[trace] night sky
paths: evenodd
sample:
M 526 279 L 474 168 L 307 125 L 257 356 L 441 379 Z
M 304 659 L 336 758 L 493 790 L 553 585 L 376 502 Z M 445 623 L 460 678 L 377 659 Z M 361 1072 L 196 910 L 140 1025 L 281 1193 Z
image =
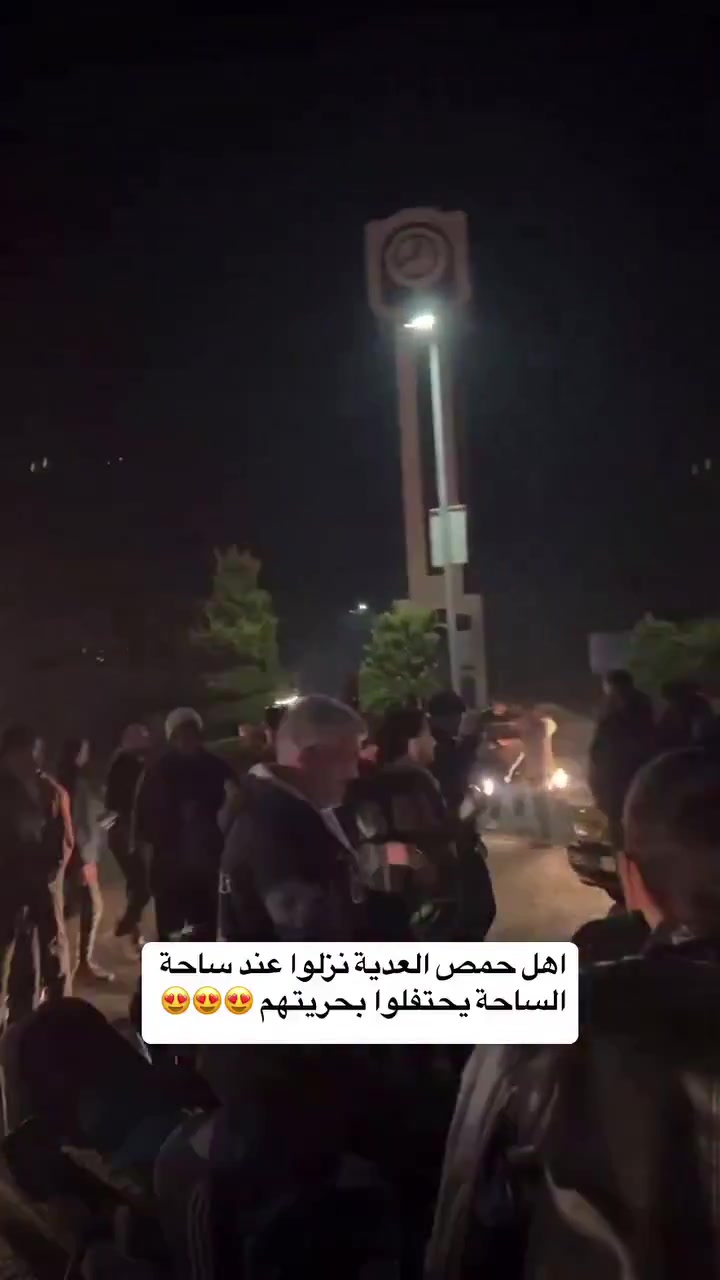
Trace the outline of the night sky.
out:
M 414 203 L 466 209 L 469 217 L 475 297 L 462 348 L 463 484 L 472 513 L 473 584 L 486 592 L 493 681 L 506 692 L 571 697 L 586 679 L 586 632 L 629 625 L 646 609 L 677 616 L 720 608 L 714 553 L 720 531 L 718 143 L 717 29 L 686 10 L 667 28 L 647 16 L 609 25 L 503 6 L 496 16 L 460 16 L 440 7 L 424 16 L 371 18 L 338 9 L 338 25 L 317 19 L 136 18 L 126 5 L 101 17 L 9 26 L 2 32 L 2 450 L 0 522 L 5 583 L 20 580 L 24 603 L 39 616 L 134 592 L 202 595 L 214 544 L 235 541 L 257 551 L 282 618 L 287 661 L 317 669 L 317 654 L 357 598 L 382 606 L 404 592 L 397 437 L 390 345 L 366 307 L 362 225 Z M 48 470 L 32 474 L 29 463 L 44 456 Z

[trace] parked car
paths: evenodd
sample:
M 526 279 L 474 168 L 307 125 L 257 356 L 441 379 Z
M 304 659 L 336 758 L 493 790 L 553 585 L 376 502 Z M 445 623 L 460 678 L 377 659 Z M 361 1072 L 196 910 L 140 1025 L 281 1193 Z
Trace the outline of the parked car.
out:
M 604 890 L 615 903 L 622 903 L 623 899 L 621 884 L 617 869 L 616 856 L 608 840 L 607 823 L 603 814 L 592 805 L 578 809 L 573 822 L 573 841 L 567 846 L 569 864 L 582 883 Z

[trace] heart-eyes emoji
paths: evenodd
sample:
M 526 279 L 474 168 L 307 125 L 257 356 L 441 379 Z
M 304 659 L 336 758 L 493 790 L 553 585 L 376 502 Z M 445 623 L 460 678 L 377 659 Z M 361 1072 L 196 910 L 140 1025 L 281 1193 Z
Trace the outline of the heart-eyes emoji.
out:
M 190 999 L 187 991 L 180 987 L 170 987 L 162 994 L 162 1004 L 164 1009 L 171 1014 L 179 1014 L 185 1011 L 189 1007 Z
M 253 1002 L 253 998 L 251 992 L 247 989 L 240 986 L 232 987 L 226 994 L 225 999 L 225 1004 L 228 1010 L 235 1014 L 243 1014 L 248 1012 L 252 1006 Z
M 201 1013 L 206 1014 L 211 1014 L 217 1011 L 221 1007 L 222 999 L 220 993 L 217 989 L 208 986 L 198 989 L 195 993 L 193 1000 L 194 1007 Z

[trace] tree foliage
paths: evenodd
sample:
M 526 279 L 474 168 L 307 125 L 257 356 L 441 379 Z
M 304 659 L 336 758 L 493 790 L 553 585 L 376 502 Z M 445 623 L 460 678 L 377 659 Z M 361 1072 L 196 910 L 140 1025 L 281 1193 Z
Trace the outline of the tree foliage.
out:
M 632 632 L 629 666 L 638 684 L 652 694 L 658 693 L 665 682 L 676 680 L 694 681 L 714 691 L 720 688 L 720 619 L 709 618 L 682 624 L 677 624 L 648 615 L 634 627 Z
M 360 672 L 359 687 L 361 706 L 368 712 L 380 713 L 392 705 L 416 704 L 426 699 L 440 687 L 438 667 L 440 639 L 432 611 L 396 607 L 390 612 L 380 615 L 376 619 Z
M 270 594 L 258 585 L 261 563 L 249 553 L 232 546 L 224 550 L 216 550 L 211 593 L 203 608 L 203 623 L 193 636 L 194 644 L 201 655 L 203 663 L 202 678 L 210 700 L 210 719 L 233 727 L 242 721 L 259 720 L 266 705 L 272 700 L 283 680 L 278 651 L 277 630 L 278 625 Z

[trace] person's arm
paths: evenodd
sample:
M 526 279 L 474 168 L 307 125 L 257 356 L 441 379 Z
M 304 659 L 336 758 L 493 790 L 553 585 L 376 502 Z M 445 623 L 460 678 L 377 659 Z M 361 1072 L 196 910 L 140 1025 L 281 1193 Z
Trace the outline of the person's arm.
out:
M 75 836 L 72 819 L 70 800 L 68 792 L 57 783 L 57 802 L 62 825 L 62 865 L 66 866 L 72 854 L 75 844 Z
M 148 769 L 141 773 L 136 786 L 131 818 L 131 826 L 129 847 L 131 852 L 137 852 L 153 844 L 153 825 L 152 820 L 153 798 L 153 773 Z
M 482 1046 L 476 1048 L 466 1066 L 446 1147 L 432 1234 L 426 1256 L 425 1280 L 462 1280 L 471 1276 L 499 1274 L 510 1244 L 514 1251 L 523 1249 L 520 1187 L 549 1111 L 550 1056 L 544 1047 Z
M 117 755 L 111 764 L 106 780 L 105 791 L 105 806 L 107 811 L 117 814 L 121 807 L 121 792 L 123 780 L 123 772 L 126 765 L 122 755 Z
M 78 848 L 83 861 L 95 861 L 90 854 L 95 842 L 95 834 L 93 818 L 93 800 L 90 786 L 86 779 L 81 777 L 77 779 L 72 806 L 72 820 L 76 844 Z

